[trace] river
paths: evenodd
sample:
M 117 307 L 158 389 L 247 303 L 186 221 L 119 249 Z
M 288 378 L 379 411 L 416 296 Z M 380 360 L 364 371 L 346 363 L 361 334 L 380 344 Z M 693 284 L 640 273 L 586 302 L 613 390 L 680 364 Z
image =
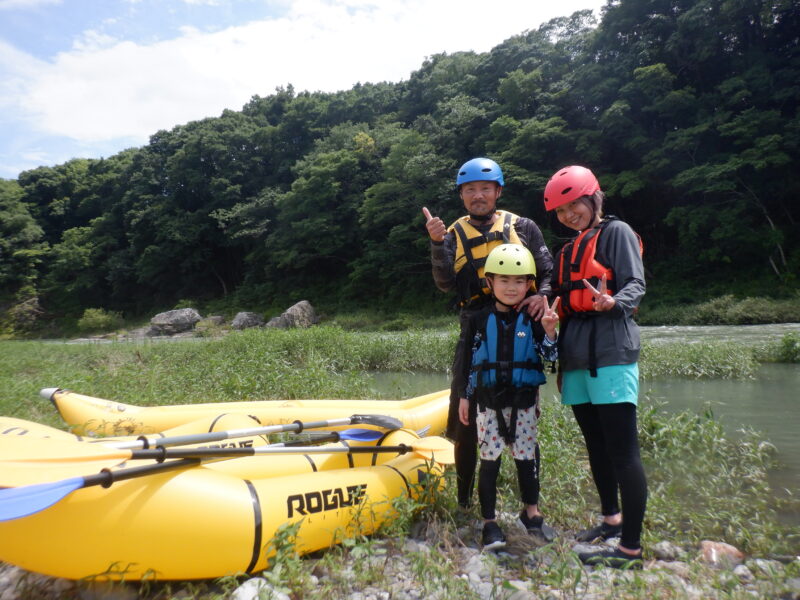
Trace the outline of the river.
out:
M 771 484 L 778 490 L 785 489 L 796 496 L 800 490 L 800 364 L 762 364 L 755 378 L 742 380 L 706 379 L 655 379 L 642 382 L 640 402 L 659 401 L 669 413 L 689 410 L 700 414 L 709 407 L 728 435 L 735 439 L 741 437 L 743 428 L 753 429 L 759 432 L 777 448 L 777 466 L 770 474 Z M 800 323 L 745 326 L 684 326 L 642 327 L 642 338 L 653 343 L 693 343 L 712 340 L 738 340 L 744 343 L 758 343 L 782 337 L 786 333 L 800 333 Z M 446 373 L 384 373 L 373 373 L 373 388 L 383 397 L 410 397 L 449 387 L 449 379 Z M 545 398 L 557 395 L 554 383 L 548 382 L 541 390 Z

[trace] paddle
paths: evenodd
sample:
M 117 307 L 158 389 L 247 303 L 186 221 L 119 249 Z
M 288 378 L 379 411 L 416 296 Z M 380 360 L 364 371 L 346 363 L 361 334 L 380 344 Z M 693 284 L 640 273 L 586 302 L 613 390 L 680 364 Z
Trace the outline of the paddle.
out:
M 107 488 L 115 482 L 199 464 L 201 458 L 242 456 L 258 454 L 319 453 L 382 453 L 386 452 L 404 454 L 411 452 L 425 459 L 442 464 L 454 463 L 452 443 L 441 437 L 429 437 L 415 440 L 412 445 L 376 446 L 325 448 L 314 446 L 283 447 L 184 449 L 161 449 L 130 451 L 131 455 L 142 452 L 151 453 L 194 453 L 193 457 L 112 471 L 106 468 L 93 475 L 75 477 L 59 481 L 12 488 L 0 489 L 0 521 L 12 520 L 30 515 L 52 506 L 74 491 L 82 488 L 99 485 Z
M 353 425 L 370 425 L 386 429 L 399 429 L 403 427 L 403 423 L 398 419 L 383 415 L 354 415 L 350 417 L 303 423 L 299 421 L 287 424 L 228 430 L 214 432 L 182 435 L 162 438 L 141 436 L 134 441 L 109 444 L 109 446 L 119 449 L 149 448 L 153 446 L 171 446 L 213 442 L 242 437 L 256 436 L 288 432 L 299 433 L 307 429 L 313 429 Z
M 161 448 L 137 450 L 130 450 L 132 459 L 155 459 L 159 461 L 174 458 L 214 458 L 251 456 L 269 454 L 369 454 L 381 452 L 391 452 L 401 454 L 412 452 L 424 458 L 443 464 L 449 464 L 455 461 L 450 458 L 453 454 L 452 443 L 445 439 L 437 436 L 417 439 L 412 445 L 400 444 L 391 446 L 329 447 L 307 446 L 276 447 L 272 446 L 256 447 L 203 448 Z
M 46 470 L 49 479 L 82 475 L 91 470 L 99 470 L 113 467 L 126 460 L 137 458 L 156 458 L 164 461 L 164 449 L 159 447 L 147 450 L 128 450 L 109 447 L 102 444 L 79 442 L 71 440 L 43 438 L 33 438 L 25 436 L 0 436 L 0 486 L 14 487 L 38 483 L 42 481 L 42 469 Z M 343 440 L 366 442 L 379 440 L 383 435 L 381 431 L 366 429 L 351 429 L 322 434 L 309 441 L 295 441 L 273 444 L 265 447 L 277 448 L 339 441 Z

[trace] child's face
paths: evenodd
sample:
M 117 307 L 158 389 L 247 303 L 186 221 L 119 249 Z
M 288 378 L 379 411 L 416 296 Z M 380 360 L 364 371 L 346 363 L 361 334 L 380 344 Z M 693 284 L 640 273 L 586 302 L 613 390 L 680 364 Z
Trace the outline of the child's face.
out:
M 474 181 L 462 185 L 460 189 L 460 195 L 465 207 L 470 214 L 481 216 L 489 214 L 495 209 L 497 199 L 501 196 L 502 189 L 496 182 L 490 181 Z
M 569 203 L 559 206 L 555 209 L 557 218 L 562 224 L 574 230 L 579 231 L 585 230 L 592 225 L 593 212 L 582 199 L 578 199 Z
M 524 298 L 530 286 L 530 281 L 527 276 L 505 275 L 494 275 L 490 279 L 493 292 L 495 297 L 503 303 L 509 305 L 516 305 Z

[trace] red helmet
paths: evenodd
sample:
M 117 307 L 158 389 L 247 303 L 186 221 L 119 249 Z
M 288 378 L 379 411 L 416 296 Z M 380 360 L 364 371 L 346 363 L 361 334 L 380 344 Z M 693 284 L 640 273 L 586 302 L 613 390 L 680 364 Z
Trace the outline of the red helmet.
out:
M 584 196 L 590 196 L 600 189 L 599 182 L 590 170 L 581 166 L 568 166 L 557 171 L 547 183 L 544 194 L 544 204 L 547 211 L 552 210 L 559 206 L 566 204 Z

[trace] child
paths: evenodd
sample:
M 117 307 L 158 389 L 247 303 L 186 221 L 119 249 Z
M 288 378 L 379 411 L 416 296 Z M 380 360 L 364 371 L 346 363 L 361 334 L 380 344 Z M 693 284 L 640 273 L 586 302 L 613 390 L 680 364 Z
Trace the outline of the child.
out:
M 555 531 L 545 524 L 538 507 L 539 485 L 539 449 L 537 441 L 538 389 L 545 380 L 542 360 L 553 361 L 557 359 L 557 299 L 552 308 L 544 300 L 544 312 L 540 322 L 533 321 L 525 312 L 518 313 L 513 309 L 528 295 L 536 270 L 533 257 L 525 247 L 515 244 L 502 244 L 491 251 L 485 262 L 485 276 L 493 297 L 493 303 L 470 319 L 467 327 L 474 344 L 462 364 L 471 365 L 466 397 L 459 400 L 459 419 L 465 426 L 469 425 L 470 403 L 477 404 L 477 424 L 480 459 L 478 490 L 483 521 L 482 544 L 484 549 L 499 549 L 506 545 L 505 537 L 495 519 L 496 487 L 502 450 L 509 445 L 516 464 L 521 495 L 525 506 L 518 520 L 529 533 L 549 542 L 555 538 Z

